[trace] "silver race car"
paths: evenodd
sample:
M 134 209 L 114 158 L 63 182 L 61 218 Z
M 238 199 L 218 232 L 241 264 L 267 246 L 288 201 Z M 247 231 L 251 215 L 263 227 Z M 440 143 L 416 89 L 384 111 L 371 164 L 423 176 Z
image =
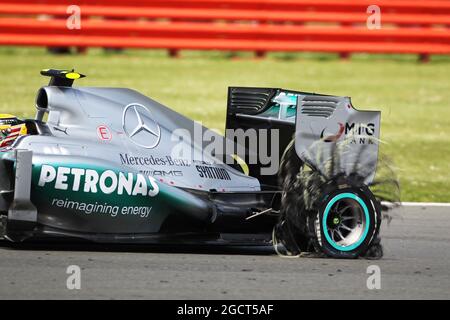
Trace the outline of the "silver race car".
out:
M 47 69 L 40 74 L 50 77 L 50 83 L 38 90 L 36 100 L 36 115 L 34 119 L 17 120 L 22 133 L 9 136 L 6 122 L 6 135 L 0 138 L 9 142 L 0 146 L 0 236 L 9 241 L 20 242 L 50 240 L 85 241 L 98 243 L 275 245 L 280 252 L 290 255 L 312 252 L 338 258 L 353 258 L 361 256 L 382 256 L 379 234 L 382 215 L 381 198 L 371 191 L 378 162 L 378 140 L 380 133 L 380 112 L 355 110 L 349 98 L 270 88 L 229 87 L 225 135 L 220 134 L 131 89 L 119 88 L 73 87 L 74 80 L 85 77 L 75 71 Z

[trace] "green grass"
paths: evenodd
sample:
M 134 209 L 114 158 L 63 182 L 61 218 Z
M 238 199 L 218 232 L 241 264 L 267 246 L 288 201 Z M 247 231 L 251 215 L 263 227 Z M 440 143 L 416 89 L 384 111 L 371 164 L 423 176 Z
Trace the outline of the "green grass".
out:
M 350 95 L 356 107 L 382 111 L 382 151 L 395 160 L 401 180 L 403 201 L 427 201 L 450 202 L 450 59 L 446 57 L 437 57 L 427 64 L 418 64 L 414 56 L 377 56 L 357 55 L 349 61 L 341 61 L 333 55 L 289 54 L 274 54 L 263 60 L 252 59 L 246 53 L 231 59 L 229 54 L 214 52 L 207 53 L 185 52 L 180 59 L 169 59 L 163 51 L 129 51 L 119 54 L 107 54 L 97 49 L 85 55 L 56 56 L 47 54 L 44 49 L 0 48 L 0 68 L 2 75 L 0 82 L 0 111 L 30 117 L 34 115 L 34 101 L 36 90 L 48 81 L 39 75 L 39 70 L 45 68 L 74 68 L 89 77 L 78 81 L 79 85 L 131 87 L 212 128 L 224 129 L 227 86 L 270 86 L 339 95 Z

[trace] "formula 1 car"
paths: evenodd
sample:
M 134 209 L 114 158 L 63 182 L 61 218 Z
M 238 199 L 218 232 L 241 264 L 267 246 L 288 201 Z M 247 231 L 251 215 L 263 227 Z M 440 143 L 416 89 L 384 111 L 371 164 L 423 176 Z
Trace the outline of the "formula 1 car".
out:
M 120 88 L 73 87 L 74 80 L 85 76 L 74 71 L 47 69 L 40 73 L 51 78 L 49 85 L 39 88 L 36 99 L 37 114 L 34 119 L 18 120 L 11 124 L 25 126 L 21 134 L 17 134 L 0 148 L 0 237 L 15 242 L 46 240 L 80 240 L 99 243 L 275 245 L 291 256 L 307 251 L 338 258 L 353 258 L 381 251 L 379 232 L 382 217 L 380 201 L 369 188 L 373 183 L 377 164 L 380 127 L 380 111 L 356 111 L 349 98 L 270 88 L 229 87 L 225 136 L 208 129 L 161 104 L 133 90 Z

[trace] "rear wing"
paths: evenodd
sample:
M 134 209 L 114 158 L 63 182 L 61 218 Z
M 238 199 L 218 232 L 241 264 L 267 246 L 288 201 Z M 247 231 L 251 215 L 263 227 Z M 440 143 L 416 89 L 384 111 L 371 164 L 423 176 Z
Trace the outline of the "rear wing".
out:
M 297 98 L 297 109 L 295 133 L 295 146 L 296 152 L 301 159 L 316 166 L 323 171 L 327 170 L 328 160 L 337 153 L 339 157 L 340 170 L 348 175 L 356 173 L 366 178 L 365 183 L 369 183 L 374 179 L 378 157 L 381 112 L 377 111 L 359 111 L 354 108 L 349 97 L 309 95 L 300 94 Z
M 342 170 L 348 173 L 355 168 L 355 163 L 359 169 L 363 168 L 368 183 L 374 178 L 378 156 L 378 144 L 380 133 L 380 111 L 359 111 L 354 108 L 349 97 L 343 97 L 272 88 L 229 87 L 228 94 L 226 129 L 254 129 L 258 132 L 262 129 L 278 131 L 278 135 L 270 135 L 279 141 L 268 140 L 266 149 L 276 151 L 280 159 L 291 140 L 295 137 L 295 147 L 297 155 L 305 162 L 312 164 L 319 169 L 325 166 L 334 146 L 338 145 L 342 150 L 341 154 Z M 276 172 L 260 174 L 267 165 L 261 162 L 248 164 L 250 175 L 254 176 L 264 183 L 272 185 L 277 185 Z M 251 157 L 256 158 L 261 151 L 261 134 L 257 133 L 257 141 L 252 143 L 244 141 L 246 153 L 244 160 L 248 163 Z M 226 130 L 227 139 L 233 140 L 229 135 L 230 131 Z M 278 148 L 273 148 L 276 143 Z

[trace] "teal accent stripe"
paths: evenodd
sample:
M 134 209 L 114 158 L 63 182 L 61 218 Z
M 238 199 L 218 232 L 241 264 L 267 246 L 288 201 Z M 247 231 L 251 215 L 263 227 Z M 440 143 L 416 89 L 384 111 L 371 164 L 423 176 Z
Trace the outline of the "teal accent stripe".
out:
M 362 199 L 356 195 L 352 193 L 341 193 L 332 198 L 328 203 L 325 210 L 322 221 L 322 226 L 326 240 L 336 249 L 342 251 L 350 251 L 356 249 L 364 241 L 367 236 L 370 224 L 369 214 L 368 209 L 366 205 Z M 330 210 L 333 205 L 338 201 L 345 198 L 349 198 L 354 200 L 358 202 L 362 206 L 365 216 L 366 220 L 366 224 L 363 235 L 361 237 L 357 242 L 352 245 L 348 246 L 342 246 L 338 245 L 335 241 L 333 241 L 328 232 L 327 225 L 327 218 Z

